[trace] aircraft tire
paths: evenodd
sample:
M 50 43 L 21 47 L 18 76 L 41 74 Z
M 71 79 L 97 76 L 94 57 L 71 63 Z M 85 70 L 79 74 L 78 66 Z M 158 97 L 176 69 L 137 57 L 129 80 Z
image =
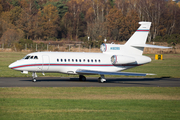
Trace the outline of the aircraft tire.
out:
M 86 81 L 86 77 L 82 75 L 79 75 L 79 80 L 82 81 Z
M 34 78 L 33 77 L 32 82 L 36 82 L 36 79 Z
M 99 83 L 103 83 L 107 80 L 106 79 L 99 77 L 98 80 Z
M 101 81 L 101 77 L 99 77 L 98 80 L 99 83 L 103 83 Z

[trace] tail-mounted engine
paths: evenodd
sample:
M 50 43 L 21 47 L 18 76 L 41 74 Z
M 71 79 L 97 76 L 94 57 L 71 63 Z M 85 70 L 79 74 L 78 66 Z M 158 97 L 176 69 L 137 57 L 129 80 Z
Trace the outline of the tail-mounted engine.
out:
M 135 63 L 136 62 L 135 58 L 127 56 L 121 55 L 113 55 L 111 58 L 111 60 L 112 64 L 116 65 L 117 64 L 126 64 Z
M 103 53 L 114 54 L 116 54 L 116 55 L 114 55 L 111 57 L 111 60 L 112 64 L 116 65 L 121 64 L 121 65 L 126 64 L 131 64 L 136 62 L 136 59 L 133 57 L 128 56 L 124 55 L 117 55 L 118 54 L 120 54 L 124 53 L 126 49 L 123 48 L 123 45 L 113 44 L 102 44 L 100 48 Z

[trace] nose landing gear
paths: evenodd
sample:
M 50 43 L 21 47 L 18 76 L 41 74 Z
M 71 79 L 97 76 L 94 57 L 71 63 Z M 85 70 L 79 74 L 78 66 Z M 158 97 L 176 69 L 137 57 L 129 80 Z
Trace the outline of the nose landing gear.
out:
M 33 72 L 32 74 L 33 80 L 32 78 L 32 82 L 36 82 L 37 75 L 36 72 Z

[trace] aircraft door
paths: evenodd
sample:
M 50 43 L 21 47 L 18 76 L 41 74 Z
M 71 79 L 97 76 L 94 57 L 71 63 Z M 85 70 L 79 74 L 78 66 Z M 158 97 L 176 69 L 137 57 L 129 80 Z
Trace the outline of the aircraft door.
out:
M 45 55 L 43 55 L 42 58 L 42 71 L 47 71 L 49 68 L 49 56 Z

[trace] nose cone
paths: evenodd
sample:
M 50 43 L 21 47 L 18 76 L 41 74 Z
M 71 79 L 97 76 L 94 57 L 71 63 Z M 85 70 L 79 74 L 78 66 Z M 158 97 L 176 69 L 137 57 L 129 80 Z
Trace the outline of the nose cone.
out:
M 9 68 L 14 70 L 23 71 L 24 70 L 23 66 L 24 68 L 24 62 L 21 60 L 17 60 L 17 61 L 12 63 L 8 66 Z
M 14 63 L 11 63 L 8 67 L 11 69 L 13 69 L 14 65 Z
M 18 65 L 18 61 L 11 63 L 8 67 L 11 69 L 15 69 L 19 64 Z

